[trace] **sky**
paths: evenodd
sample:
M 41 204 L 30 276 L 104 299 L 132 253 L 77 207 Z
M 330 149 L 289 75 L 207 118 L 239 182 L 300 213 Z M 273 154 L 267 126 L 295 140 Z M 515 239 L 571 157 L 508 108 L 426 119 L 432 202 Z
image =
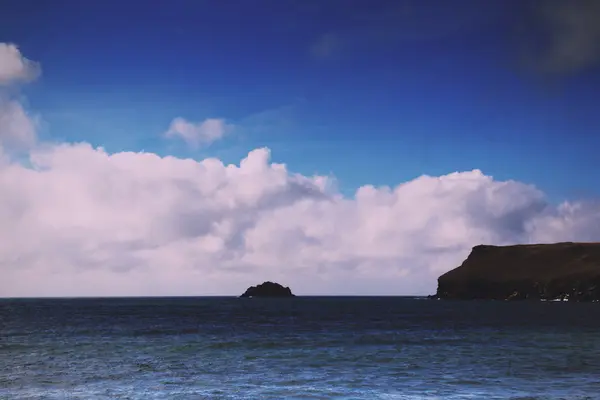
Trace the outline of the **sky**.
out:
M 0 297 L 73 296 L 235 295 L 264 280 L 275 280 L 304 295 L 421 295 L 435 292 L 437 276 L 460 265 L 473 246 L 480 244 L 550 243 L 560 241 L 600 241 L 600 112 L 600 3 L 595 1 L 475 0 L 320 0 L 177 0 L 142 8 L 135 2 L 0 0 Z

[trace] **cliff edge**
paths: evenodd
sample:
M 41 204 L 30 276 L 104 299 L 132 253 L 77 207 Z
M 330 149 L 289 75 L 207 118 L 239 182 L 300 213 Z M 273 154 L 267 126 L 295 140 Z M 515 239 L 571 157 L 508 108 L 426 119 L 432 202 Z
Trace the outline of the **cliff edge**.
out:
M 294 297 L 289 287 L 284 287 L 277 283 L 268 281 L 259 285 L 250 287 L 239 297 Z
M 430 297 L 442 299 L 480 299 L 513 300 L 535 299 L 544 300 L 600 301 L 600 243 L 568 243 L 503 246 L 480 245 L 475 247 L 462 265 L 438 277 L 438 287 L 436 295 Z

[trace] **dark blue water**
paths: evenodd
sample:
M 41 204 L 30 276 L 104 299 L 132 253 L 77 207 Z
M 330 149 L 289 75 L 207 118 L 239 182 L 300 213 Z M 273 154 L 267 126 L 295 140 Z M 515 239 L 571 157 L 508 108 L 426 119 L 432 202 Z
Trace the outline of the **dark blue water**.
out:
M 282 300 L 221 298 L 0 300 L 0 399 L 23 399 L 342 399 L 600 399 L 600 304 L 521 302 L 452 302 L 402 298 L 300 298 Z

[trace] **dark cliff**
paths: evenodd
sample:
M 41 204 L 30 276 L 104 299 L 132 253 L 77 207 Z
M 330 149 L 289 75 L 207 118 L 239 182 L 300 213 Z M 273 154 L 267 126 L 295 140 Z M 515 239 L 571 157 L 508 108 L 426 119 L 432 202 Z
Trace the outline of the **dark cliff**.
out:
M 259 285 L 250 287 L 239 297 L 294 297 L 289 287 L 284 287 L 277 283 L 267 281 Z
M 438 289 L 435 298 L 448 299 L 481 299 L 514 300 L 534 299 L 547 300 L 594 301 L 600 300 L 600 243 L 569 243 L 529 245 L 501 246 L 488 246 L 482 245 L 474 247 L 471 253 L 461 266 L 444 274 L 438 278 Z

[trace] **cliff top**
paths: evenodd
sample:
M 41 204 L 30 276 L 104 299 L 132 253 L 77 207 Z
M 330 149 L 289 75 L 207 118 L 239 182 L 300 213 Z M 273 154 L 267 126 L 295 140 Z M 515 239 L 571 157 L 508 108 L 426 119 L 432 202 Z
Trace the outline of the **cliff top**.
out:
M 439 281 L 472 280 L 481 280 L 501 282 L 505 281 L 526 280 L 547 281 L 564 278 L 587 278 L 591 276 L 600 276 L 600 243 L 585 243 L 563 242 L 565 243 L 501 246 L 480 245 L 474 247 L 466 260 L 459 267 L 439 277 Z

